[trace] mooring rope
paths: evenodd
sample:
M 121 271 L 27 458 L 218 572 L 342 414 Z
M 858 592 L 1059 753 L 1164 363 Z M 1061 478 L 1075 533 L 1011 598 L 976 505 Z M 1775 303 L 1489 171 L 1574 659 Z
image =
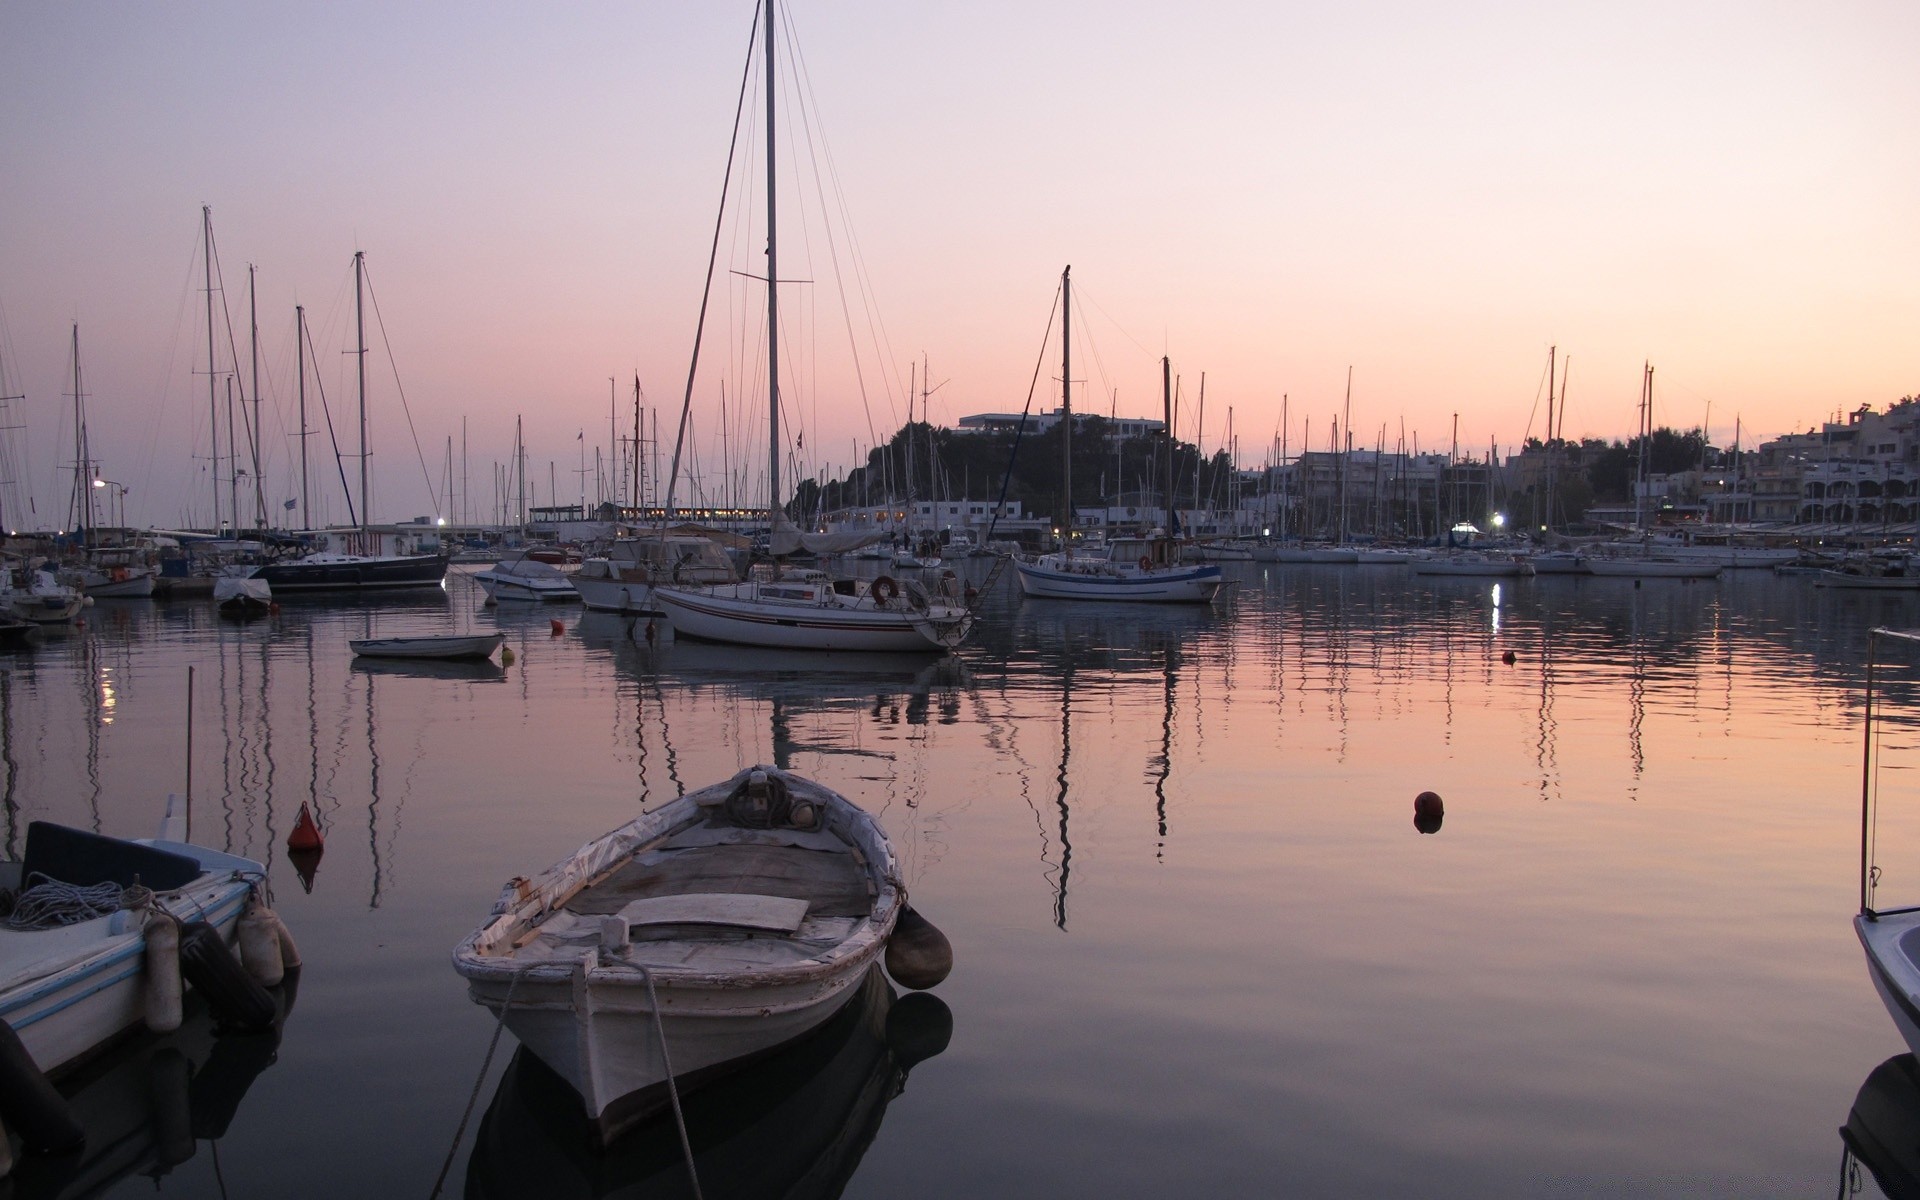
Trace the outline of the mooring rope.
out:
M 641 973 L 647 989 L 649 1002 L 660 1047 L 669 1096 L 695 1200 L 703 1200 L 697 1169 L 670 1059 L 666 1035 L 651 971 L 644 963 L 633 962 Z
M 430 1200 L 439 1196 L 464 1135 L 472 1113 L 490 1068 L 521 972 L 515 971 L 511 977 L 486 1054 L 464 1110 L 448 1153 L 430 1193 Z
M 126 888 L 112 882 L 83 886 L 56 881 L 35 873 L 34 878 L 42 880 L 19 893 L 6 920 L 7 927 L 18 930 L 50 929 L 108 916 L 122 908 L 143 909 L 152 903 L 152 891 L 138 884 Z

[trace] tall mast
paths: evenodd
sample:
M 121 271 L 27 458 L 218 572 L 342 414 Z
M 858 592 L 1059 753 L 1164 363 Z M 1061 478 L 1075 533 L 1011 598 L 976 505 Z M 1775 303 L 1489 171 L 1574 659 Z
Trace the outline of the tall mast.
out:
M 211 530 L 217 536 L 220 528 L 220 517 L 218 469 L 219 455 L 217 385 L 215 379 L 212 259 L 213 252 L 210 209 L 210 205 L 203 205 L 203 254 L 207 339 L 207 374 L 209 385 L 211 472 L 213 503 Z
M 1071 447 L 1073 418 L 1071 409 L 1070 330 L 1070 264 L 1063 270 L 1062 281 L 1062 497 L 1062 514 L 1061 535 L 1063 551 L 1071 553 L 1071 530 L 1074 512 L 1072 486 L 1072 458 Z
M 301 526 L 303 530 L 312 528 L 309 507 L 309 492 L 307 446 L 308 435 L 305 390 L 305 360 L 306 338 L 304 319 L 304 306 L 296 305 L 296 345 L 297 349 L 301 499 Z
M 356 290 L 356 305 L 355 309 L 357 348 L 356 352 L 360 451 L 360 514 L 363 533 L 370 523 L 370 511 L 368 507 L 368 430 L 366 410 L 366 384 L 363 288 L 364 252 L 356 251 L 354 258 Z
M 1169 357 L 1163 356 L 1162 362 L 1163 374 L 1163 419 L 1166 428 L 1168 454 L 1167 454 L 1165 535 L 1170 538 L 1175 535 L 1174 505 L 1175 469 L 1175 443 L 1173 422 L 1172 391 Z M 1171 566 L 1171 550 L 1168 557 Z
M 1350 425 L 1351 417 L 1351 386 L 1353 369 L 1350 364 L 1347 380 L 1341 425 L 1342 434 L 1345 441 L 1345 449 L 1339 460 L 1340 479 L 1339 486 L 1339 543 L 1344 545 L 1349 541 L 1348 486 L 1351 466 L 1352 434 Z
M 770 438 L 768 507 L 770 532 L 779 509 L 779 471 L 780 449 L 779 426 L 777 269 L 776 161 L 775 1 L 763 0 L 765 13 L 766 137 L 767 211 L 767 307 L 768 319 Z
M 258 345 L 258 328 L 255 278 L 256 268 L 251 262 L 248 266 L 251 375 L 253 403 L 253 419 L 248 431 L 256 502 L 256 527 L 264 528 L 267 524 L 263 482 L 261 478 L 260 445 L 261 427 Z
M 76 529 L 83 545 L 91 545 L 92 475 L 88 461 L 79 347 L 78 326 L 76 321 L 72 328 L 71 350 L 73 369 L 74 427 L 75 444 L 74 487 Z

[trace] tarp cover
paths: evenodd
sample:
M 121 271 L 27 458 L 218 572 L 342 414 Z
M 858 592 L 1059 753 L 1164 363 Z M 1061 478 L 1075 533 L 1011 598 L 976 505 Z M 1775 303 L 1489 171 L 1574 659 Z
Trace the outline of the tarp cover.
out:
M 815 554 L 830 554 L 846 552 L 887 540 L 890 535 L 884 530 L 837 533 L 804 533 L 783 514 L 776 514 L 770 540 L 770 550 L 776 557 L 790 554 L 802 547 Z

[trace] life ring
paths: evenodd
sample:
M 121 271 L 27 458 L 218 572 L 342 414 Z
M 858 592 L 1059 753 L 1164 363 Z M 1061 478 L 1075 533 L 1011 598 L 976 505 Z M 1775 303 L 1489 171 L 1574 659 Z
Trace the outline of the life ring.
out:
M 1138 562 L 1139 569 L 1142 571 L 1150 571 L 1153 566 L 1150 556 L 1142 555 Z
M 881 574 L 875 578 L 870 585 L 869 592 L 877 606 L 884 607 L 898 594 L 898 586 L 892 578 Z

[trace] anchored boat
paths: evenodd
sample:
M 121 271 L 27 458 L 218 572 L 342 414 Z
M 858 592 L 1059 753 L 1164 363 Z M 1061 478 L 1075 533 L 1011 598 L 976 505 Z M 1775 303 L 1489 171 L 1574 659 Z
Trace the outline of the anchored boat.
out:
M 1900 1033 L 1914 1053 L 1920 1053 L 1920 906 L 1877 908 L 1875 896 L 1881 873 L 1874 860 L 1877 789 L 1876 705 L 1880 683 L 1877 674 L 1881 651 L 1889 643 L 1920 646 L 1920 631 L 1876 628 L 1869 632 L 1867 672 L 1863 723 L 1865 744 L 1862 769 L 1861 806 L 1860 909 L 1853 923 L 1866 953 L 1872 981 Z
M 823 786 L 773 767 L 757 766 L 671 802 L 589 843 L 545 873 L 508 882 L 487 922 L 456 949 L 453 962 L 475 1001 L 493 1010 L 521 1043 L 577 1091 L 600 1138 L 607 1141 L 667 1103 L 669 1078 L 683 1091 L 789 1043 L 823 1024 L 848 1001 L 901 924 L 904 901 L 894 850 L 877 822 L 858 806 Z M 921 977 L 888 964 L 898 983 L 926 987 L 945 975 L 944 967 Z M 908 909 L 904 928 L 926 923 Z
M 0 864 L 0 883 L 14 892 L 14 907 L 0 929 L 0 1015 L 40 1073 L 53 1074 L 143 1021 L 156 1031 L 176 1028 L 181 1018 L 179 981 L 184 974 L 226 1023 L 258 1028 L 271 1024 L 275 1007 L 265 993 L 228 992 L 232 978 L 219 972 L 240 969 L 226 947 L 235 941 L 245 906 L 265 877 L 263 864 L 196 845 L 163 839 L 122 840 L 47 822 L 31 823 L 21 861 Z M 177 952 L 156 941 L 156 922 L 176 926 Z M 196 956 L 226 956 L 210 981 L 195 964 Z M 14 1063 L 0 1051 L 0 1076 L 15 1087 Z
M 488 634 L 466 635 L 429 635 L 353 640 L 348 643 L 355 655 L 373 658 L 443 660 L 486 659 L 504 642 L 506 634 L 497 632 Z

